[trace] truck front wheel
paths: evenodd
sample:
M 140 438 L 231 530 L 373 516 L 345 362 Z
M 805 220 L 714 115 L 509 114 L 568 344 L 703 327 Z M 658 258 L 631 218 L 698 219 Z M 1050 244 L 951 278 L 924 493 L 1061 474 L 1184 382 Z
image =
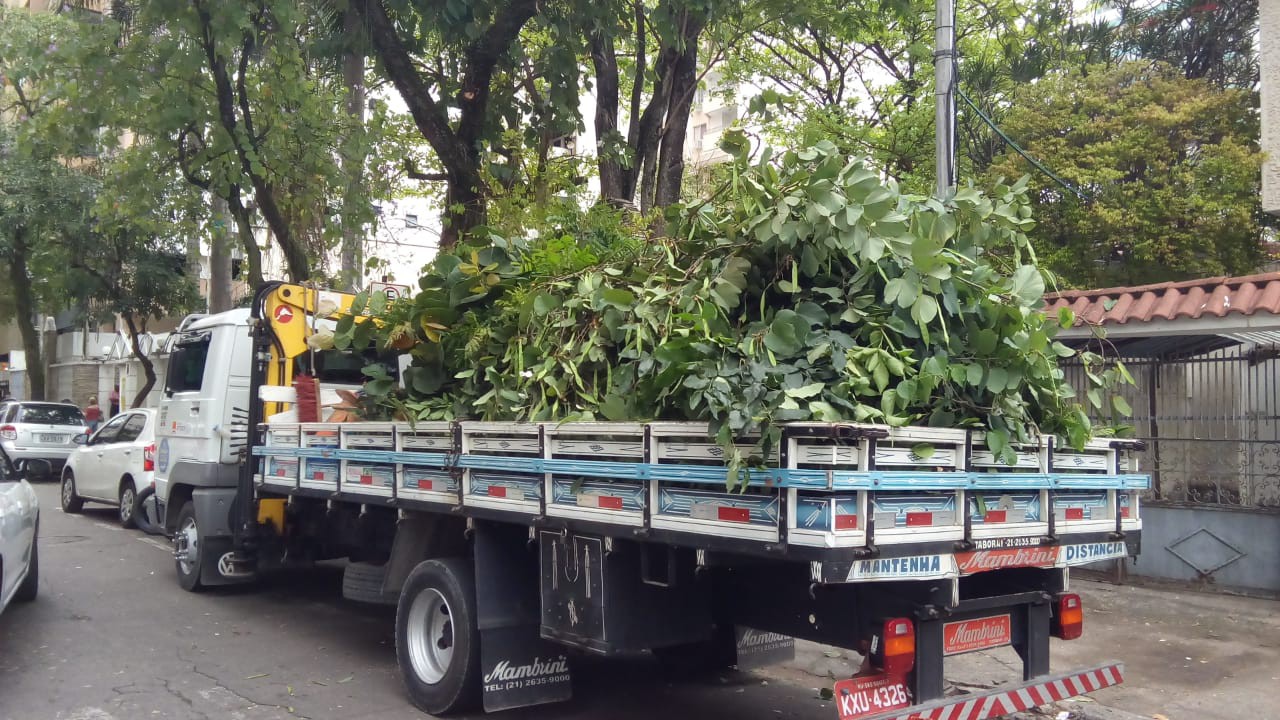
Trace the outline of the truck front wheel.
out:
M 480 696 L 481 685 L 479 632 L 477 627 L 474 576 L 470 563 L 465 559 L 451 558 L 424 561 L 415 567 L 404 583 L 397 606 L 396 623 L 396 642 L 398 666 L 411 699 L 421 710 L 433 715 L 463 711 L 474 707 Z
M 185 590 L 196 593 L 202 589 L 201 574 L 203 562 L 203 539 L 197 520 L 193 502 L 187 501 L 179 512 L 173 541 L 178 583 Z

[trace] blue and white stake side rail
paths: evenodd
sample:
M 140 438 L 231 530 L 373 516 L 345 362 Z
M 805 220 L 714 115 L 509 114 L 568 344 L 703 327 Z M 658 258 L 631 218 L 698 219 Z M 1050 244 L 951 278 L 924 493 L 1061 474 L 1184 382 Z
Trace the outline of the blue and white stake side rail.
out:
M 1150 488 L 1150 474 L 1105 474 L 949 471 L 871 471 L 759 468 L 750 470 L 750 485 L 765 488 L 792 488 L 812 490 L 1036 490 L 1040 489 L 1143 490 Z M 698 485 L 725 486 L 726 474 L 724 467 L 659 463 L 543 459 L 534 457 L 322 448 L 301 448 L 258 446 L 252 452 L 258 457 L 306 458 L 431 468 L 577 476 L 617 480 L 674 482 Z

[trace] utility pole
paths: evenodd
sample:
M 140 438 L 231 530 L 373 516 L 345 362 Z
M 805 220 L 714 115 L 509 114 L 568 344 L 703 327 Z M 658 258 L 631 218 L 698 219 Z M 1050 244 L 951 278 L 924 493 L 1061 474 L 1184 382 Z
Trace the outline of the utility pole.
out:
M 935 0 L 935 91 L 936 109 L 935 113 L 936 193 L 939 199 L 947 197 L 954 190 L 956 182 L 956 112 L 955 89 L 956 76 L 955 55 L 955 0 Z

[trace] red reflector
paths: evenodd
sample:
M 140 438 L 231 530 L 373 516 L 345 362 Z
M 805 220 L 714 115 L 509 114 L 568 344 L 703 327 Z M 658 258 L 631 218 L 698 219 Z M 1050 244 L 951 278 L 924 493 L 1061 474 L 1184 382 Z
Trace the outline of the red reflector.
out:
M 419 479 L 417 482 L 417 488 L 424 490 L 433 490 L 433 481 L 428 479 Z
M 373 475 L 363 474 L 359 478 L 359 484 L 371 485 L 373 482 Z
M 858 528 L 858 519 L 857 515 L 849 514 L 839 514 L 835 516 L 835 530 L 853 530 Z
M 745 523 L 750 521 L 750 512 L 749 508 L 744 508 L 726 507 L 722 506 L 717 508 L 717 518 L 721 521 Z
M 622 509 L 623 505 L 623 500 L 620 496 L 604 495 L 599 495 L 597 502 L 599 508 L 618 510 Z
M 488 489 L 487 494 L 492 497 L 503 498 L 507 497 L 507 488 L 502 486 L 492 485 Z
M 927 526 L 932 526 L 933 522 L 932 512 L 908 512 L 906 515 L 906 527 Z
M 1127 519 L 1130 518 L 1130 507 L 1121 507 L 1120 514 L 1121 518 Z
M 1065 508 L 1065 518 L 1068 520 L 1084 520 L 1084 508 Z
M 277 468 L 274 475 L 282 477 L 286 475 L 286 472 L 284 468 Z
M 985 513 L 983 522 L 994 523 L 1006 522 L 1006 518 L 1007 510 L 990 510 Z
M 321 481 L 325 480 L 325 475 L 323 471 L 317 470 L 312 473 L 312 479 L 317 481 Z
M 145 447 L 143 453 L 143 470 L 146 472 L 151 472 L 155 470 L 155 456 L 156 446 L 152 444 Z

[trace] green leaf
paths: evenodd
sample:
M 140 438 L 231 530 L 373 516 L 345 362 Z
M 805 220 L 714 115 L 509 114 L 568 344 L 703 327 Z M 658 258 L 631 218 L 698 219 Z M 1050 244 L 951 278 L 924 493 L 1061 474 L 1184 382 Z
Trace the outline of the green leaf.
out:
M 561 301 L 557 297 L 548 293 L 540 293 L 534 296 L 532 307 L 534 313 L 538 316 L 544 316 L 561 306 Z
M 785 391 L 786 396 L 791 398 L 804 399 L 813 397 L 821 393 L 826 387 L 824 383 L 816 382 L 796 388 L 789 389 Z
M 1011 292 L 1019 298 L 1026 305 L 1036 306 L 1042 302 L 1045 290 L 1045 283 L 1040 271 L 1037 267 L 1030 265 L 1021 265 L 1011 278 Z
M 788 356 L 796 354 L 804 348 L 809 332 L 809 322 L 792 310 L 783 309 L 778 311 L 764 338 L 764 343 L 768 349 L 779 355 Z
M 1131 407 L 1126 399 L 1119 395 L 1112 395 L 1112 404 L 1115 410 L 1120 414 L 1127 417 L 1132 416 L 1133 412 Z
M 1069 329 L 1074 325 L 1075 319 L 1075 315 L 1073 311 L 1066 307 L 1060 307 L 1058 314 L 1058 323 L 1060 328 L 1065 329 Z
M 987 374 L 986 386 L 989 391 L 994 393 L 998 393 L 1004 390 L 1008 385 L 1008 371 L 1000 367 L 991 367 Z
M 911 449 L 912 460 L 926 461 L 935 454 L 936 450 L 932 444 L 922 443 L 914 445 Z
M 636 299 L 633 293 L 623 289 L 605 287 L 600 290 L 600 298 L 603 303 L 624 310 L 630 309 L 634 304 Z

